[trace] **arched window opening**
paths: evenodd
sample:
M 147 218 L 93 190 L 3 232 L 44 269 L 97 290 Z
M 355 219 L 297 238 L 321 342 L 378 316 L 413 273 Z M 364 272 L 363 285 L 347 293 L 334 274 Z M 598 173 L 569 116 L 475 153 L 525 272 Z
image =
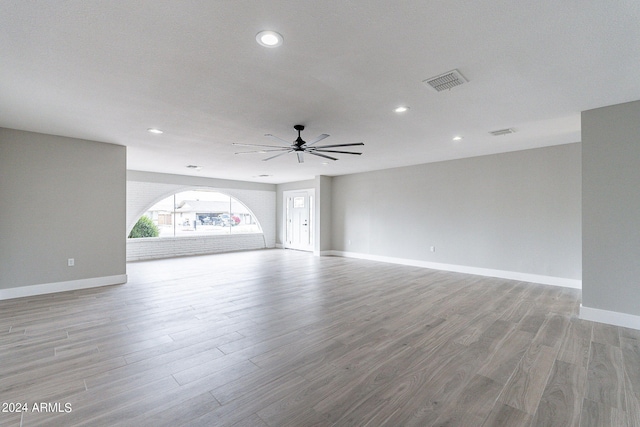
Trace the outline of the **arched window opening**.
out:
M 262 233 L 261 227 L 252 212 L 238 200 L 216 191 L 200 190 L 191 190 L 174 194 L 158 202 L 149 208 L 134 227 L 134 231 L 143 226 L 149 228 L 150 221 L 157 230 L 155 235 L 161 238 L 169 237 L 240 234 L 257 233 Z M 141 237 L 154 237 L 154 230 L 146 234 L 132 231 L 129 236 L 130 238 Z

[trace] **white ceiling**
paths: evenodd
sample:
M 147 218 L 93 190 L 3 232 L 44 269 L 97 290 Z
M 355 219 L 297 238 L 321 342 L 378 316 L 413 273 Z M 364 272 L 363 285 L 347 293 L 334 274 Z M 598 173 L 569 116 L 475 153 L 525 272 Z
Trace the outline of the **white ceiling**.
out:
M 639 0 L 439 1 L 415 0 L 260 1 L 230 0 L 47 1 L 1 0 L 0 5 L 0 126 L 127 145 L 129 169 L 275 183 L 309 179 L 317 175 L 336 175 L 580 141 L 580 111 L 640 99 L 640 4 Z M 295 123 L 307 126 L 302 138 L 309 140 L 324 132 L 332 136 L 319 145 L 364 142 L 363 156 L 338 155 L 339 160 L 323 166 L 321 157 L 306 156 L 306 163 L 298 164 L 294 152 L 263 163 L 264 154 L 234 155 L 247 149 L 231 143 L 272 144 L 266 132 L 293 141 Z M 446 92 L 432 92 L 421 81 L 457 68 L 470 82 Z M 256 44 L 255 35 L 266 28 L 283 34 L 285 44 L 272 50 Z M 488 131 L 511 127 L 517 133 L 494 138 Z M 392 110 L 403 103 L 411 109 L 400 115 Z M 151 126 L 165 130 L 160 136 L 147 133 Z M 203 166 L 199 173 L 185 167 L 190 164 Z M 451 141 L 459 133 L 464 140 Z

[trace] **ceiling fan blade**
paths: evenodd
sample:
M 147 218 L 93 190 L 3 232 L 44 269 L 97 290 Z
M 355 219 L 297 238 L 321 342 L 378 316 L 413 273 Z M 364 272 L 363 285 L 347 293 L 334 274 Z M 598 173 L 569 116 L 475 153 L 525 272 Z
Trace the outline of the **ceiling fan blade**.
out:
M 283 155 L 293 151 L 292 149 L 287 149 L 287 151 L 285 151 L 276 155 L 266 158 L 261 161 L 264 161 L 270 160 L 272 159 Z
M 326 134 L 322 134 L 318 136 L 318 137 L 311 141 L 307 143 L 306 142 L 306 146 L 310 146 L 330 136 L 331 135 Z
M 239 152 L 234 154 L 244 154 L 259 153 L 276 152 L 278 153 L 262 160 L 265 161 L 270 160 L 295 151 L 299 163 L 304 163 L 304 153 L 336 161 L 339 159 L 322 153 L 331 153 L 357 155 L 361 155 L 361 152 L 355 152 L 336 150 L 332 148 L 344 147 L 363 146 L 364 142 L 315 146 L 313 145 L 329 137 L 329 134 L 321 134 L 313 140 L 306 142 L 301 138 L 300 134 L 304 127 L 303 125 L 297 125 L 293 127 L 298 133 L 298 138 L 292 143 L 285 140 L 272 134 L 265 134 L 265 136 L 274 140 L 279 143 L 284 143 L 286 147 L 278 145 L 255 144 L 233 143 L 233 145 L 249 147 L 256 147 L 260 150 Z
M 232 145 L 240 146 L 255 147 L 260 147 L 279 148 L 283 148 L 285 147 L 269 145 L 259 144 L 255 144 L 237 143 L 232 143 Z
M 288 148 L 277 148 L 279 149 L 275 149 L 255 150 L 251 151 L 237 152 L 233 154 L 246 154 L 259 153 L 263 153 L 279 151 L 286 151 L 291 150 Z
M 335 161 L 339 159 L 332 157 L 322 154 L 318 154 L 320 153 L 315 152 L 316 150 L 312 151 L 305 151 L 309 154 L 322 157 L 325 158 L 330 159 Z
M 363 153 L 357 152 L 352 152 L 333 150 L 315 149 L 311 151 L 308 152 L 325 152 L 336 153 L 347 154 L 360 155 Z
M 327 145 L 315 147 L 316 148 L 332 148 L 337 147 L 356 146 L 362 146 L 365 144 L 361 142 L 358 143 L 353 143 L 341 144 Z
M 281 138 L 271 134 L 265 134 L 265 136 L 275 140 L 279 142 L 286 143 L 284 144 L 291 145 L 291 142 L 285 140 Z

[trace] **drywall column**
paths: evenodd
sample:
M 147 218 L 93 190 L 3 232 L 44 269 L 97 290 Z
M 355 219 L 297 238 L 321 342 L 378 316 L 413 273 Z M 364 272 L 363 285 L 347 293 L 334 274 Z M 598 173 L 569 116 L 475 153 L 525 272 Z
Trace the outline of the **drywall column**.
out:
M 636 101 L 582 112 L 582 166 L 583 188 L 582 207 L 583 241 L 583 300 L 580 314 L 581 318 L 640 329 L 640 105 L 640 101 Z
M 332 249 L 331 244 L 331 213 L 332 183 L 332 178 L 328 176 L 318 176 L 315 178 L 316 198 L 315 213 L 316 217 L 315 226 L 315 240 L 314 255 L 320 255 L 326 253 Z
M 0 222 L 0 299 L 4 299 L 126 282 L 125 241 L 126 179 L 126 147 L 117 145 L 8 129 L 0 129 L 0 200 L 3 218 Z

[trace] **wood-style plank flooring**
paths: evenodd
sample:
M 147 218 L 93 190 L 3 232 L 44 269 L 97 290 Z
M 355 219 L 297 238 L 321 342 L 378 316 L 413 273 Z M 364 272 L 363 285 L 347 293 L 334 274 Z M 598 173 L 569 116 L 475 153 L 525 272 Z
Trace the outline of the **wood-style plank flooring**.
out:
M 128 265 L 129 284 L 0 302 L 0 403 L 27 403 L 27 412 L 0 412 L 0 426 L 328 426 L 629 426 L 640 426 L 640 332 L 577 319 L 581 293 L 577 290 L 337 257 L 315 257 L 308 253 L 280 250 L 268 250 L 132 263 Z

